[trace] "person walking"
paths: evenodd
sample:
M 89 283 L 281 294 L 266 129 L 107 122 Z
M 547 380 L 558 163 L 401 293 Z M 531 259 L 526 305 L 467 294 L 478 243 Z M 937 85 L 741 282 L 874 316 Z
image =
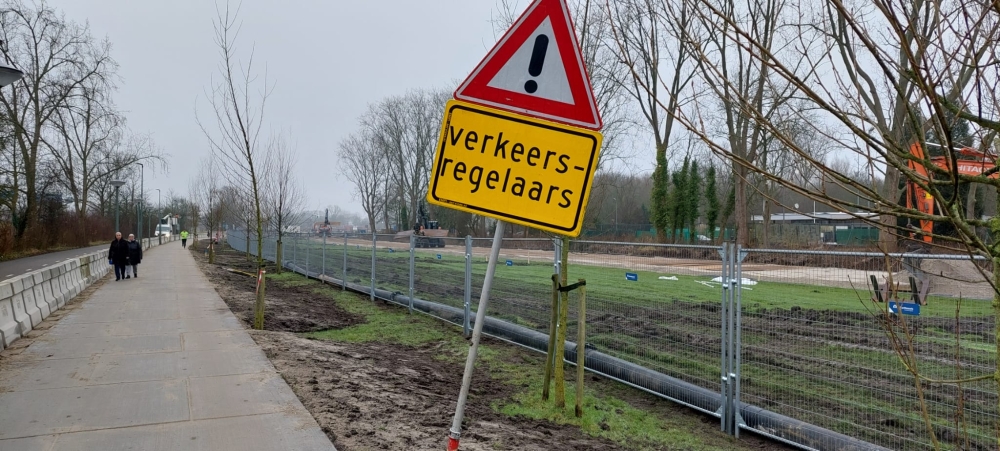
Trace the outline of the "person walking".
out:
M 186 242 L 188 237 L 188 233 L 186 230 L 182 230 L 180 234 L 183 248 L 186 248 Z
M 131 267 L 131 275 L 136 278 L 138 278 L 137 269 L 137 265 L 141 263 L 142 255 L 142 247 L 141 242 L 135 241 L 135 235 L 130 233 L 128 241 L 128 263 Z M 129 278 L 127 274 L 125 278 Z
M 111 243 L 108 256 L 110 263 L 114 265 L 115 271 L 116 281 L 126 278 L 126 265 L 128 261 L 129 250 L 127 242 L 122 237 L 121 232 L 116 232 L 115 238 Z

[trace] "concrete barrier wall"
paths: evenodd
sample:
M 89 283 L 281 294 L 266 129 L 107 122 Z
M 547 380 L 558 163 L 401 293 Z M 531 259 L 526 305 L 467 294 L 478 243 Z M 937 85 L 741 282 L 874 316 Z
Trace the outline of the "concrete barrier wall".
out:
M 4 349 L 36 327 L 53 312 L 63 307 L 71 300 L 89 286 L 112 272 L 113 268 L 108 262 L 108 250 L 104 250 L 76 258 L 70 259 L 49 267 L 6 280 L 0 281 L 0 350 Z M 159 239 L 142 239 L 145 250 L 159 245 Z M 175 237 L 163 240 L 163 244 L 180 240 Z

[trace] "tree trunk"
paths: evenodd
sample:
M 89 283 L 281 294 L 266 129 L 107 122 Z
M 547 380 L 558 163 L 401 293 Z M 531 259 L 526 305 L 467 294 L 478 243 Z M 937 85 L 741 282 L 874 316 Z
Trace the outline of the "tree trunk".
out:
M 879 216 L 881 225 L 879 239 L 879 246 L 883 252 L 895 252 L 897 248 L 897 242 L 895 234 L 897 217 L 888 215 L 883 212 Z M 884 198 L 894 202 L 899 199 L 899 189 L 898 187 L 900 174 L 898 170 L 890 166 L 886 168 L 886 174 L 884 183 L 882 189 L 882 195 Z M 891 207 L 883 206 L 884 211 Z
M 968 219 L 975 218 L 975 214 L 976 196 L 978 185 L 975 183 L 970 183 L 966 201 L 965 212 L 965 218 Z
M 769 237 L 769 228 L 771 224 L 770 215 L 770 208 L 769 203 L 766 198 L 763 202 L 762 211 L 762 228 L 761 237 L 762 247 L 766 248 L 770 248 Z
M 283 242 L 280 236 L 276 243 L 276 256 L 275 272 L 280 274 L 282 270 L 283 264 L 282 266 L 283 248 Z
M 750 243 L 749 236 L 749 228 L 750 220 L 747 195 L 746 191 L 747 187 L 746 183 L 747 169 L 739 164 L 733 163 L 736 167 L 734 168 L 735 200 L 735 220 L 737 244 L 747 247 Z
M 37 180 L 36 173 L 37 165 L 32 161 L 25 159 L 25 184 L 26 188 L 25 195 L 25 200 L 26 210 L 20 221 L 15 224 L 16 230 L 16 238 L 23 241 L 27 234 L 30 238 L 28 231 L 36 226 L 38 217 L 37 194 L 37 189 L 36 184 Z M 22 245 L 27 244 L 22 242 Z
M 990 247 L 993 266 L 993 281 L 994 287 L 1000 287 L 1000 253 L 995 246 Z M 1000 217 L 993 216 L 990 220 L 989 232 L 993 243 L 1000 242 Z M 1000 291 L 995 288 L 995 292 L 992 304 L 994 314 L 994 318 L 1000 318 Z M 1000 321 L 995 321 L 994 329 L 995 343 L 995 355 L 1000 356 Z M 995 388 L 1000 390 L 1000 358 L 995 363 L 994 376 Z M 1000 196 L 997 196 L 996 206 L 1000 212 Z M 995 188 L 990 192 L 1000 194 L 1000 188 Z M 997 440 L 998 447 L 1000 447 L 1000 436 Z M 998 401 L 998 407 L 1000 407 L 1000 401 Z

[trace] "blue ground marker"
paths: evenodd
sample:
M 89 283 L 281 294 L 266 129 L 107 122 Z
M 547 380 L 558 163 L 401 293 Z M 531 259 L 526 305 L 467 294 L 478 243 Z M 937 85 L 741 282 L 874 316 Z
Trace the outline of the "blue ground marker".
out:
M 915 303 L 901 303 L 901 309 L 903 314 L 907 315 L 920 316 L 920 305 Z M 889 301 L 889 309 L 890 313 L 897 313 L 897 308 L 899 308 L 896 301 Z
M 506 260 L 506 266 L 513 266 L 513 261 L 511 260 Z
M 626 273 L 625 276 L 626 276 L 626 280 L 631 281 L 637 281 L 638 279 L 638 274 L 634 273 Z
M 436 254 L 436 259 L 441 260 L 442 258 L 442 254 Z

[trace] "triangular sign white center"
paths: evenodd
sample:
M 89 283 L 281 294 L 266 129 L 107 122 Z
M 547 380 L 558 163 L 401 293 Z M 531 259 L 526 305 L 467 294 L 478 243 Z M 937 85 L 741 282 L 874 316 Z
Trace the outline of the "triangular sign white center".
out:
M 550 18 L 546 18 L 491 80 L 487 85 L 495 88 L 539 97 L 572 105 L 575 103 L 562 58 L 559 50 Z

